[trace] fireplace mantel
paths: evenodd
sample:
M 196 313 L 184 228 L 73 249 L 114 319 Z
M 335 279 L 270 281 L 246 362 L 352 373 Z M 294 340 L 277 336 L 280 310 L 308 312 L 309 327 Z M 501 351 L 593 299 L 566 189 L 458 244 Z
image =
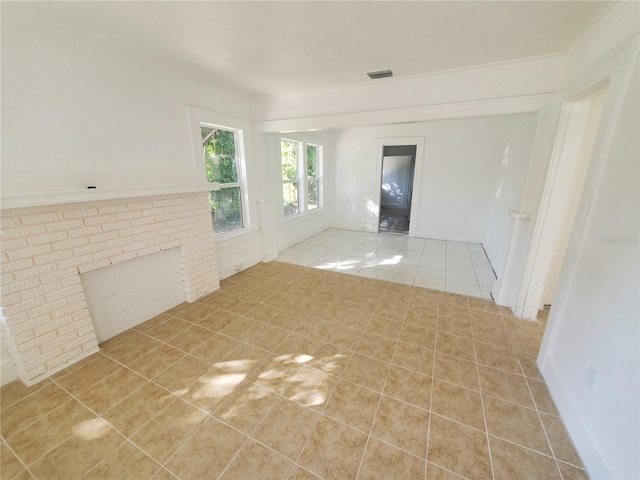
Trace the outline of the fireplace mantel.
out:
M 33 384 L 98 350 L 95 332 L 80 281 L 81 273 L 167 249 L 179 247 L 181 276 L 186 300 L 190 302 L 219 288 L 216 256 L 208 195 L 198 187 L 198 191 L 185 193 L 137 196 L 129 194 L 127 198 L 93 199 L 80 202 L 6 208 L 4 201 L 1 220 L 2 248 L 2 335 L 20 377 L 27 384 Z

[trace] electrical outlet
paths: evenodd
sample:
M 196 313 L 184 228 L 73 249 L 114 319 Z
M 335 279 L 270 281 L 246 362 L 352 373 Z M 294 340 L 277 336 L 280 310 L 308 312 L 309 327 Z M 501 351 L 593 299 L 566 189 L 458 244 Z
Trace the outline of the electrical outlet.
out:
M 591 362 L 588 366 L 587 371 L 585 375 L 585 383 L 590 390 L 593 390 L 595 382 L 596 382 L 598 372 L 596 368 Z

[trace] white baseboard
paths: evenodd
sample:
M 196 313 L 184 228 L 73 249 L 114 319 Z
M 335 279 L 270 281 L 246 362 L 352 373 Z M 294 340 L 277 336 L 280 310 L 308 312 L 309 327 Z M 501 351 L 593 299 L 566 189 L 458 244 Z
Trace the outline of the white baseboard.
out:
M 539 368 L 542 374 L 568 433 L 591 479 L 604 479 L 621 478 L 609 464 L 596 436 L 591 430 L 587 421 L 582 417 L 576 404 L 566 387 L 566 383 L 553 364 L 551 359 L 547 359 Z

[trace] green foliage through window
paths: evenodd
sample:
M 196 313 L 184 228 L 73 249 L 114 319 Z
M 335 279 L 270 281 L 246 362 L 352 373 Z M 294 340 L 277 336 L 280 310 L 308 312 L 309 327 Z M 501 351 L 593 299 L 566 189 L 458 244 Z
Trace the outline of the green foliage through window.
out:
M 220 184 L 221 190 L 211 191 L 209 195 L 214 233 L 219 234 L 227 233 L 244 228 L 242 206 L 242 196 L 238 171 L 238 159 L 236 155 L 236 146 L 237 136 L 235 131 L 226 130 L 218 127 L 201 125 L 201 132 L 206 172 L 208 182 L 215 182 Z
M 314 145 L 299 141 L 281 139 L 281 168 L 283 192 L 283 211 L 285 217 L 307 212 L 319 208 L 321 200 L 321 176 L 322 146 Z

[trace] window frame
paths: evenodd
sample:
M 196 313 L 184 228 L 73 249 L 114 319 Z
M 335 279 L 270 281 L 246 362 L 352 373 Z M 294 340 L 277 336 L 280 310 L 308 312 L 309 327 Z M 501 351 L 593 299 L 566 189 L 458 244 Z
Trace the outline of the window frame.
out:
M 231 188 L 240 188 L 242 228 L 222 233 L 213 232 L 215 240 L 220 241 L 247 233 L 252 229 L 251 212 L 249 208 L 249 203 L 247 179 L 246 139 L 249 134 L 249 125 L 248 121 L 235 117 L 195 107 L 189 106 L 189 126 L 192 136 L 192 142 L 194 169 L 205 184 L 212 185 L 208 192 Z M 235 144 L 235 157 L 238 181 L 224 184 L 208 181 L 204 156 L 201 130 L 202 126 L 217 128 L 233 132 Z
M 302 138 L 297 135 L 284 134 L 279 137 L 278 149 L 279 155 L 279 170 L 281 206 L 280 209 L 280 216 L 282 221 L 287 221 L 313 214 L 317 212 L 321 212 L 324 208 L 324 200 L 323 196 L 324 184 L 323 180 L 324 158 L 324 146 L 319 139 L 312 139 Z M 282 155 L 283 151 L 282 146 L 282 142 L 291 142 L 297 144 L 297 177 L 295 181 L 282 179 Z M 294 214 L 285 215 L 284 206 L 284 199 L 283 186 L 286 184 L 297 184 L 298 202 L 298 212 Z M 313 178 L 308 175 L 307 146 L 312 146 L 317 148 L 317 175 Z M 317 183 L 318 199 L 316 208 L 309 209 L 309 203 L 308 192 L 310 183 Z

